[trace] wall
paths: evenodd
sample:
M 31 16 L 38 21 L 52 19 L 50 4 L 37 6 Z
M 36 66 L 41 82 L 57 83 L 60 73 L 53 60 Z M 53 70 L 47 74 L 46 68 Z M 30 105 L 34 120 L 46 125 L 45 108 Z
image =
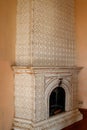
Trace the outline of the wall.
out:
M 77 48 L 78 52 L 77 55 L 78 53 L 77 58 L 77 64 L 78 66 L 82 66 L 83 68 L 80 73 L 79 76 L 79 99 L 81 102 L 79 103 L 84 103 L 79 105 L 83 108 L 87 108 L 87 0 L 76 0 L 76 24 L 77 40 Z
M 11 62 L 13 64 L 14 64 L 15 54 L 15 30 L 16 20 L 15 16 L 16 12 L 16 6 L 15 8 L 16 4 L 16 0 L 10 1 L 12 0 L 2 0 L 4 1 L 0 1 L 0 60 L 7 60 Z
M 15 47 L 14 49 L 15 43 L 15 37 L 16 37 L 15 33 L 16 17 L 16 0 L 1 0 L 0 3 L 0 130 L 10 130 L 12 125 L 13 115 L 14 114 L 13 111 L 14 106 L 13 101 L 13 83 L 13 73 L 11 67 L 12 64 L 14 64 L 15 54 L 14 56 Z
M 3 61 L 1 62 L 0 60 L 0 130 L 10 130 L 12 125 L 13 115 L 13 107 L 14 109 L 13 100 L 13 74 L 8 62 Z

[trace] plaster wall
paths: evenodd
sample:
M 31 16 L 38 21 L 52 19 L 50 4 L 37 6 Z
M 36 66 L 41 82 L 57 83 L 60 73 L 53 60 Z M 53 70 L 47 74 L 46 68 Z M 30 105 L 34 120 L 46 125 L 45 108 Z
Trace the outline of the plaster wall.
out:
M 10 130 L 12 125 L 13 115 L 13 110 L 14 106 L 13 102 L 14 104 L 13 99 L 14 101 L 13 94 L 13 89 L 14 91 L 13 86 L 13 75 L 12 71 L 8 62 L 4 61 L 0 61 L 0 130 Z
M 87 108 L 87 1 L 85 0 L 76 0 L 76 32 L 77 38 L 76 36 L 77 40 L 77 64 L 78 66 L 82 66 L 83 68 L 79 75 L 79 95 L 80 107 L 85 108 Z
M 15 48 L 16 32 L 16 0 L 1 0 L 0 3 L 0 60 L 6 60 L 10 62 L 12 64 L 14 64 L 15 54 Z
M 0 0 L 0 130 L 10 130 L 12 125 L 13 116 L 14 110 L 13 111 L 14 106 L 13 97 L 13 73 L 11 67 L 12 64 L 14 64 L 15 54 L 15 43 L 16 31 L 15 33 L 16 27 L 16 0 Z

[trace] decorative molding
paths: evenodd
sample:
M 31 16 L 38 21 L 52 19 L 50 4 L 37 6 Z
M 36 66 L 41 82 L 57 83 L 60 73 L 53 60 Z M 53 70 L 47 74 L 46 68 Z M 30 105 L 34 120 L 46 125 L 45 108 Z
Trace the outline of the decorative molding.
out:
M 69 76 L 68 77 L 68 81 L 66 77 L 64 78 L 63 79 L 62 87 L 65 91 L 66 95 L 65 102 L 65 111 L 69 111 L 72 110 L 73 98 L 72 92 L 73 93 L 72 89 L 73 91 L 71 79 L 73 77 Z M 58 85 L 58 84 L 60 80 L 59 81 L 60 77 L 52 77 L 54 78 L 50 77 L 50 82 L 48 83 L 45 82 L 46 89 L 45 92 L 45 98 L 46 108 L 47 114 L 47 118 L 49 118 L 49 98 L 52 91 L 54 89 L 59 86 Z M 46 78 L 45 79 L 46 81 Z

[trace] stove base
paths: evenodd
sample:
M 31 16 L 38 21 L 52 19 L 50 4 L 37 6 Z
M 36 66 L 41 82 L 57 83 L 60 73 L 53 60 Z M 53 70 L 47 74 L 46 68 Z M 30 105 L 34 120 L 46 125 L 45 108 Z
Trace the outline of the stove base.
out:
M 15 118 L 14 121 L 14 125 L 13 129 L 16 130 L 59 130 L 63 129 L 63 128 L 68 126 L 82 119 L 83 117 L 81 113 L 80 113 L 78 109 L 68 112 L 66 112 L 59 114 L 54 117 L 52 117 L 46 120 L 36 123 L 26 120 L 20 119 Z

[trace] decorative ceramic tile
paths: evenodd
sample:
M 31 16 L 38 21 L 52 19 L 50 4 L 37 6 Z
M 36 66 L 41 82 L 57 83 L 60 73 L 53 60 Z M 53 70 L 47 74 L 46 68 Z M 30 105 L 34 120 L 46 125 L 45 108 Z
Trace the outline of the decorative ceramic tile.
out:
M 75 62 L 75 43 L 74 18 L 74 4 L 73 0 L 70 1 L 70 0 L 48 0 L 34 0 L 33 5 L 33 35 L 32 33 L 33 37 L 32 49 L 33 57 L 32 55 L 33 66 L 73 66 L 75 65 L 74 60 Z
M 15 74 L 15 116 L 20 118 L 31 119 L 31 121 L 33 117 L 31 116 L 34 116 L 34 112 L 33 114 L 32 111 L 34 108 L 33 103 L 34 93 L 33 91 L 34 87 L 33 83 L 34 85 L 34 80 L 33 76 L 25 73 L 23 74 Z
M 74 17 L 74 0 L 48 0 L 18 0 L 17 13 L 17 30 L 16 49 L 16 63 L 17 65 L 38 66 L 74 66 L 75 64 L 75 40 Z
M 19 65 L 30 65 L 31 63 L 31 50 L 30 35 L 30 4 L 31 4 L 30 0 L 18 0 L 17 11 L 17 27 L 16 42 L 16 64 Z

